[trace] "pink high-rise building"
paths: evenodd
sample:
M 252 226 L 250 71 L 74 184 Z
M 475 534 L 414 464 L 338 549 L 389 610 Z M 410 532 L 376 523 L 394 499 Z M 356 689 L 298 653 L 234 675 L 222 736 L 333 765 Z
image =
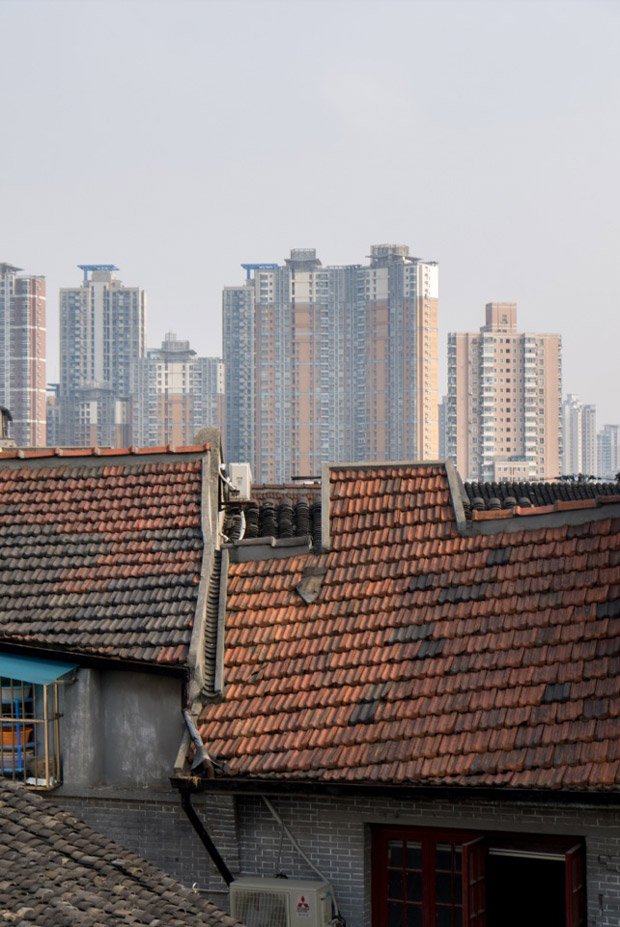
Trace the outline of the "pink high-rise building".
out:
M 20 268 L 6 263 L 0 263 L 0 404 L 9 409 L 12 416 L 11 434 L 17 445 L 22 447 L 45 446 L 46 440 L 46 286 L 44 277 L 19 275 Z
M 560 476 L 562 447 L 561 428 L 561 340 L 558 334 L 521 333 L 517 331 L 517 309 L 515 303 L 488 303 L 486 307 L 486 320 L 479 333 L 451 333 L 448 337 L 448 378 L 447 451 L 464 477 L 473 480 L 482 480 L 554 478 Z

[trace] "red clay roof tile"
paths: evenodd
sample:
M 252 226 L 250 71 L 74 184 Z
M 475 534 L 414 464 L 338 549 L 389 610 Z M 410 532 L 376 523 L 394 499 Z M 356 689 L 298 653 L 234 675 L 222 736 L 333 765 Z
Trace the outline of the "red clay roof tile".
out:
M 459 536 L 451 507 L 446 469 L 439 465 L 387 465 L 383 467 L 334 467 L 330 472 L 332 549 L 324 554 L 232 564 L 228 584 L 225 668 L 227 687 L 225 698 L 204 708 L 199 727 L 210 750 L 226 764 L 227 775 L 360 782 L 552 789 L 606 790 L 618 786 L 620 724 L 618 634 L 609 610 L 620 585 L 620 522 L 609 519 L 474 536 Z M 308 606 L 293 592 L 306 564 L 325 566 L 320 600 Z M 542 514 L 540 509 L 523 509 L 523 515 Z M 260 667 L 260 681 L 252 682 L 255 668 Z

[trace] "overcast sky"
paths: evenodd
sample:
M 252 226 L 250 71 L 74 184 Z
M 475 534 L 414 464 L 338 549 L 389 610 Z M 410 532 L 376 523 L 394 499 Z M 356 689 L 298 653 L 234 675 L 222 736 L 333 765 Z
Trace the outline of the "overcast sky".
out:
M 117 263 L 124 283 L 148 290 L 148 346 L 158 345 L 167 329 L 189 338 L 199 353 L 221 353 L 221 288 L 242 281 L 241 261 L 283 261 L 291 247 L 316 247 L 323 263 L 362 263 L 372 243 L 404 242 L 415 255 L 440 262 L 440 346 L 444 356 L 447 331 L 479 329 L 485 301 L 517 301 L 521 329 L 563 334 L 564 389 L 598 405 L 598 424 L 620 421 L 618 358 L 620 294 L 619 166 L 620 138 L 620 2 L 547 0 L 470 2 L 332 2 L 249 2 L 0 0 L 0 186 L 0 259 L 48 277 L 48 380 L 58 377 L 58 287 L 80 284 L 79 263 Z

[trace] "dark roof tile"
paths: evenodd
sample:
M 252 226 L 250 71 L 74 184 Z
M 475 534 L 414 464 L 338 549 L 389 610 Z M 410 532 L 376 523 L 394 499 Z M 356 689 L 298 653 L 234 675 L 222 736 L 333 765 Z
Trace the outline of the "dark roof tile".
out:
M 78 923 L 84 927 L 134 927 L 160 924 L 169 927 L 235 927 L 238 922 L 149 863 L 104 837 L 70 814 L 16 783 L 0 780 L 0 916 L 3 922 L 42 927 L 71 927 Z
M 201 516 L 202 458 L 196 454 L 188 459 L 179 454 L 156 460 L 134 454 L 113 462 L 110 455 L 103 466 L 95 460 L 81 466 L 77 455 L 70 455 L 63 466 L 30 456 L 20 463 L 2 454 L 0 467 L 0 643 L 34 646 L 85 655 L 177 665 L 186 661 L 195 610 L 202 559 Z M 157 634 L 145 627 L 145 620 L 157 620 Z

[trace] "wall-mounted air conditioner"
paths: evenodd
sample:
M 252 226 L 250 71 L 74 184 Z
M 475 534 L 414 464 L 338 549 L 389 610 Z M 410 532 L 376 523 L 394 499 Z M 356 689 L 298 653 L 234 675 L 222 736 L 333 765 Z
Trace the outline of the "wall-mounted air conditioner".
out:
M 230 897 L 231 915 L 239 920 L 247 927 L 328 927 L 333 915 L 333 891 L 329 883 L 308 880 L 250 877 L 241 877 L 230 884 Z
M 235 502 L 245 502 L 250 501 L 251 496 L 252 480 L 251 468 L 249 463 L 229 463 L 226 468 L 230 481 L 237 493 L 231 496 L 230 501 Z

